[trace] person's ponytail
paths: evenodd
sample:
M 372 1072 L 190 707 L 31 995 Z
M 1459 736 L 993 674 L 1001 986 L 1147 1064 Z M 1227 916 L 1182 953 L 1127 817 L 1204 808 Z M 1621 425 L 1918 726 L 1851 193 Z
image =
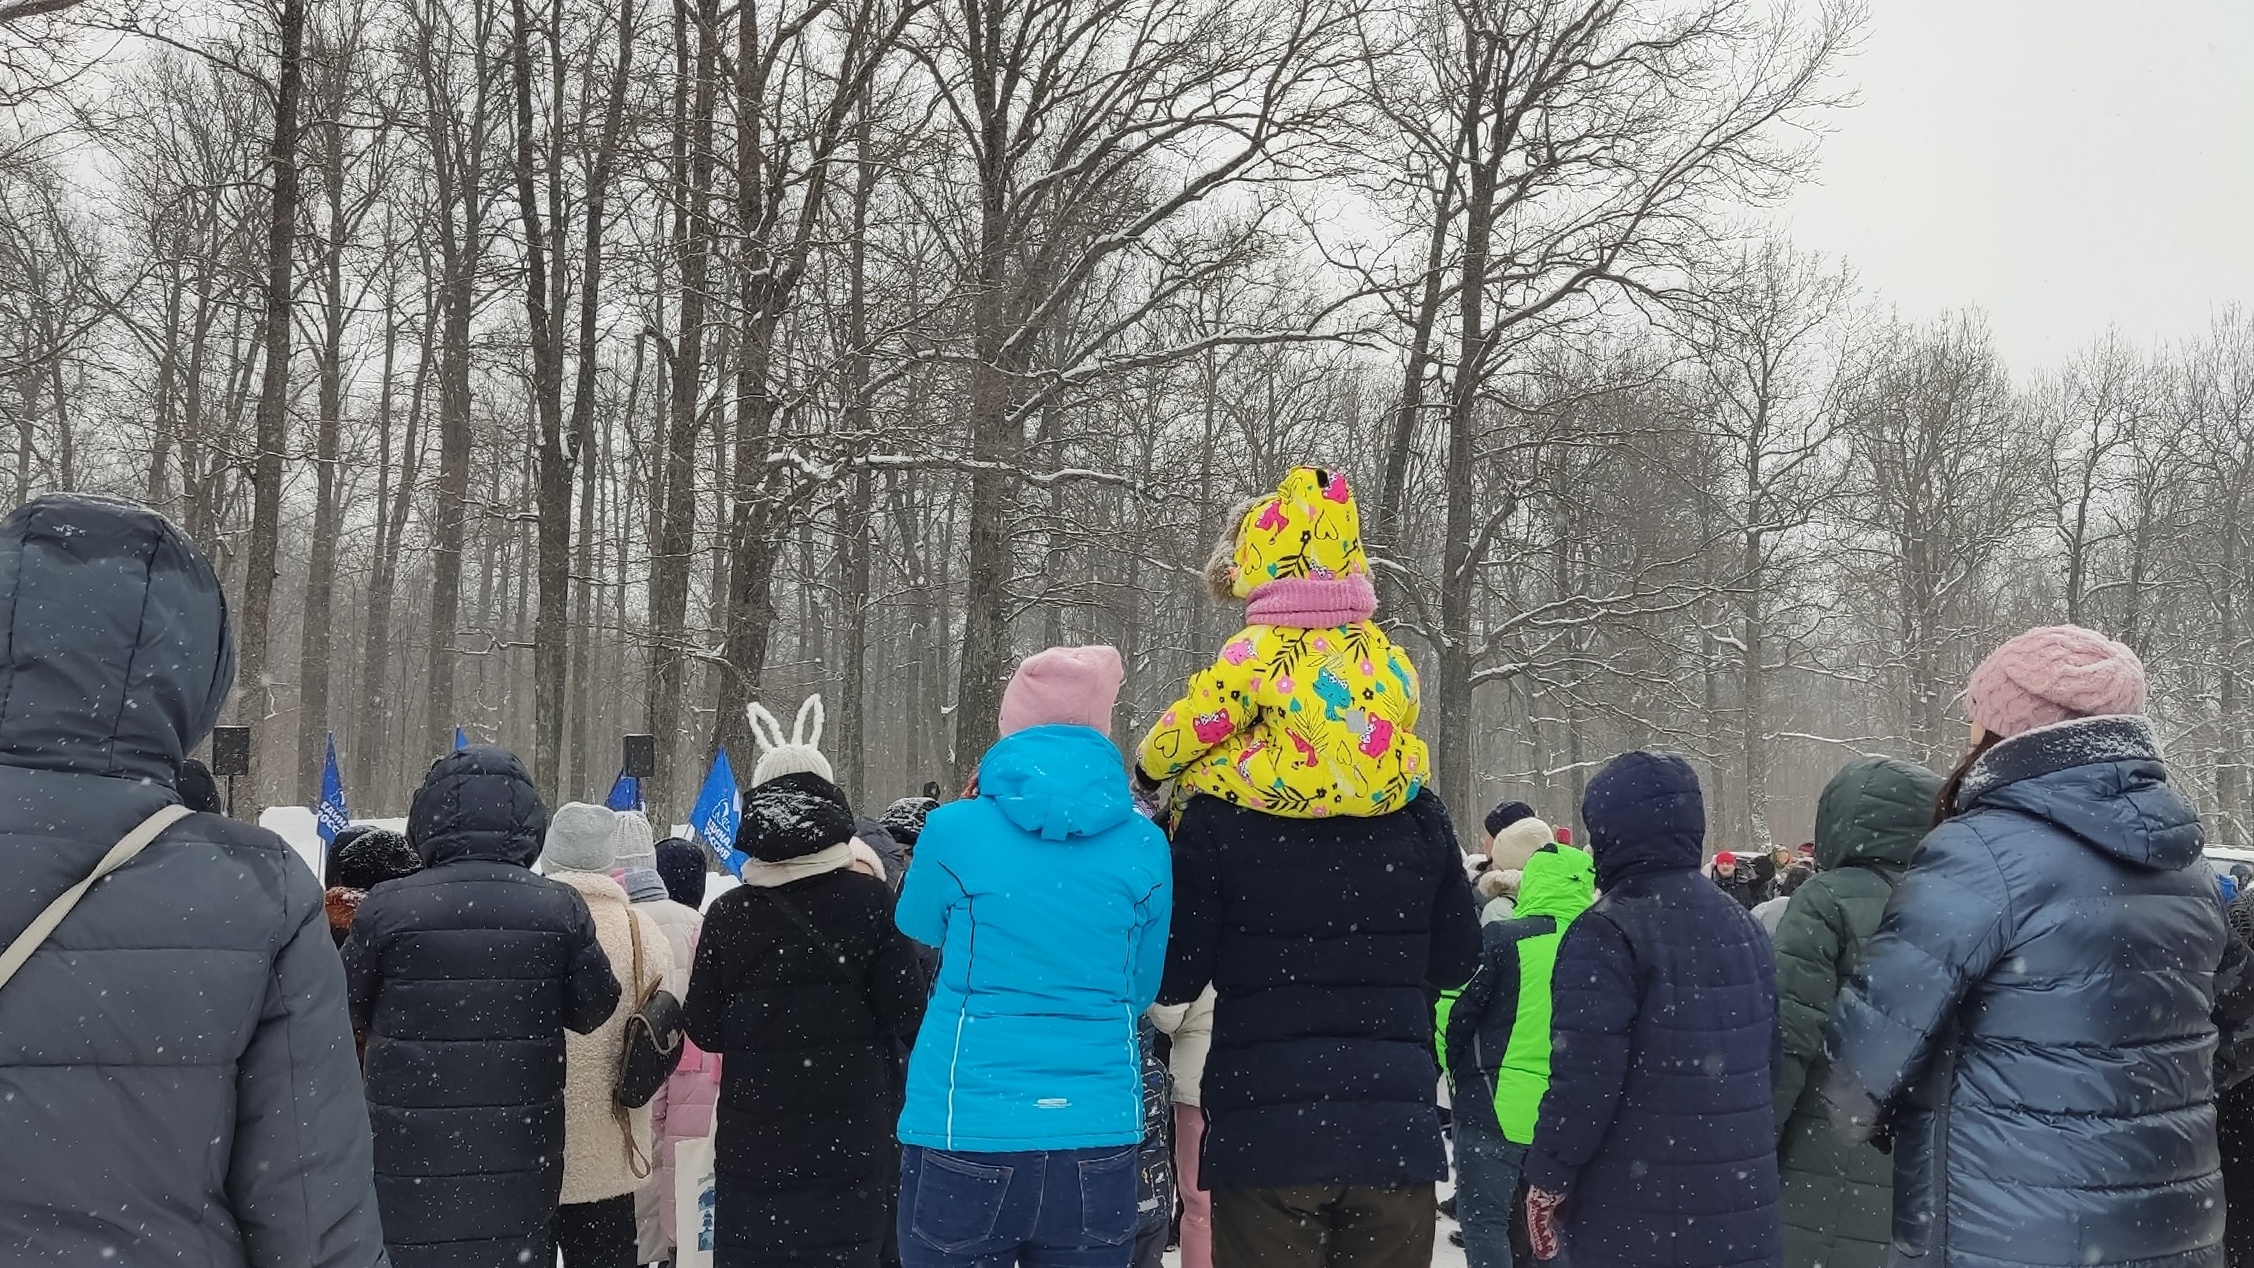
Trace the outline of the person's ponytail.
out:
M 1981 740 L 1972 746 L 1946 779 L 1936 800 L 1932 825 L 1937 826 L 1953 817 L 1958 796 L 1965 780 L 1976 762 L 2004 738 L 1994 733 L 1983 731 Z

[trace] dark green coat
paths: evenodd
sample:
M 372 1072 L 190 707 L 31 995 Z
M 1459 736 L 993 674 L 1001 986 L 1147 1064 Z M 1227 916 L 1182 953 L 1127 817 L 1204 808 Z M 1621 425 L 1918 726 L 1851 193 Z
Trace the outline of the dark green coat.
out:
M 1808 1077 L 1822 1054 L 1824 1029 L 1841 987 L 1878 925 L 1898 879 L 1930 826 L 1942 781 L 1926 769 L 1896 760 L 1875 758 L 1854 761 L 1833 778 L 1818 801 L 1815 838 L 1818 873 L 1797 890 L 1774 937 L 1784 1052 L 1776 1087 L 1786 1268 L 1881 1268 L 1888 1258 L 1892 1217 L 1892 1162 L 1869 1144 L 1851 1145 L 1834 1133 L 1819 1096 L 1822 1079 Z

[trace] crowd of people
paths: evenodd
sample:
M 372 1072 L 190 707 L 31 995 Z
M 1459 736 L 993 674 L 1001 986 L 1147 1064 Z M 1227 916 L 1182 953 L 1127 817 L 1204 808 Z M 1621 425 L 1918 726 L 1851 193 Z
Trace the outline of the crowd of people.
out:
M 1876 756 L 1838 771 L 1799 850 L 1710 853 L 1702 787 L 1690 762 L 1660 750 L 1621 753 L 1589 780 L 1574 834 L 1515 801 L 1488 812 L 1472 856 L 1428 779 L 1415 666 L 1382 630 L 1347 478 L 1305 467 L 1230 517 L 1207 581 L 1246 621 L 1130 751 L 1112 738 L 1126 666 L 1110 647 L 1051 647 L 1018 665 L 971 787 L 859 815 L 820 748 L 818 705 L 787 736 L 767 713 L 727 878 L 708 844 L 657 836 L 642 813 L 544 801 L 506 750 L 470 745 L 432 763 L 402 832 L 348 829 L 316 878 L 271 834 L 188 806 L 192 751 L 217 722 L 235 676 L 227 609 L 210 562 L 179 530 L 145 507 L 75 494 L 35 498 L 0 525 L 0 835 L 19 871 L 0 898 L 0 1262 L 268 1268 L 611 1268 L 692 1261 L 741 1268 L 1153 1268 L 1178 1244 L 1183 1268 L 1427 1268 L 1447 1179 L 1470 1268 L 1544 1260 L 1591 1268 L 2254 1264 L 2254 1056 L 2241 1041 L 2254 1013 L 2254 894 L 2228 903 L 2144 714 L 2145 672 L 2129 647 L 2073 625 L 2035 629 L 1996 648 L 1966 685 L 1971 741 L 1951 775 Z

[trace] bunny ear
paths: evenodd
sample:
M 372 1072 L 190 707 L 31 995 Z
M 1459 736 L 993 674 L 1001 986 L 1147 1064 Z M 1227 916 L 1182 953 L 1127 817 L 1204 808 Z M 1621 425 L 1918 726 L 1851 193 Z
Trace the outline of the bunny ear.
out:
M 763 705 L 753 701 L 746 708 L 747 721 L 755 740 L 762 752 L 770 752 L 783 746 L 786 742 L 780 720 Z
M 792 744 L 818 749 L 827 716 L 819 693 L 808 697 L 801 707 L 795 720 L 792 738 Z

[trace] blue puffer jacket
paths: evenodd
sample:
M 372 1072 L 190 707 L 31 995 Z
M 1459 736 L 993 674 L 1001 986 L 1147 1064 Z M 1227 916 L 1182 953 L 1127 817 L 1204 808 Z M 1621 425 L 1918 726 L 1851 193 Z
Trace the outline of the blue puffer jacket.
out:
M 931 811 L 898 904 L 896 921 L 902 932 L 940 951 L 940 974 L 910 1061 L 899 1140 L 921 1147 L 979 1153 L 1088 1148 L 1143 1140 L 1139 1022 L 1161 984 L 1172 899 L 1171 867 L 1164 835 L 1133 808 L 1123 756 L 1102 733 L 1083 727 L 1045 725 L 1007 736 L 988 752 L 979 770 L 979 796 Z
M 1949 1267 L 2136 1264 L 2140 1268 L 2202 1268 L 2220 1264 L 2224 1214 L 2211 1075 L 2213 977 L 2226 939 L 2194 809 L 2169 785 L 2152 734 L 2141 718 L 2081 719 L 2012 737 L 1988 751 L 1965 774 L 1952 818 L 1925 838 L 1837 1008 L 1828 1034 L 1826 1099 L 1836 1124 L 1856 1136 L 1893 1132 L 1895 1262 Z
M 1565 1195 L 1559 1230 L 1574 1268 L 1656 1264 L 1676 1268 L 1767 1268 L 1781 1263 L 1780 1196 L 1772 1102 L 1781 1044 L 1772 955 L 1765 932 L 1740 905 L 1699 873 L 1705 818 L 1697 777 L 1683 758 L 1635 751 L 1615 759 L 1589 786 L 1582 805 L 1603 896 L 1568 927 L 1554 969 L 1552 1072 L 1526 1168 L 1529 1185 Z

